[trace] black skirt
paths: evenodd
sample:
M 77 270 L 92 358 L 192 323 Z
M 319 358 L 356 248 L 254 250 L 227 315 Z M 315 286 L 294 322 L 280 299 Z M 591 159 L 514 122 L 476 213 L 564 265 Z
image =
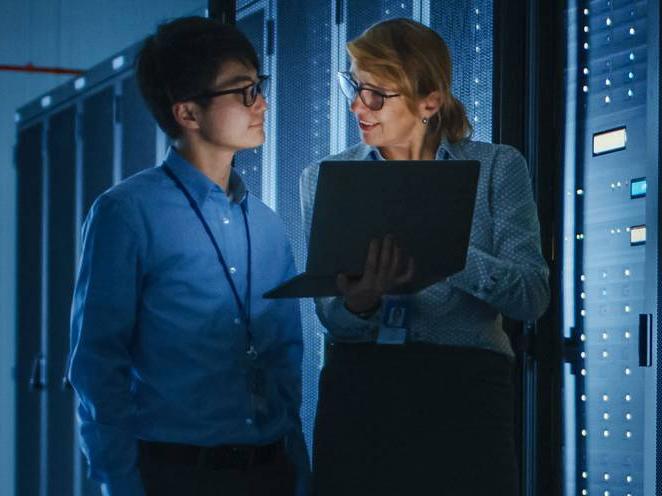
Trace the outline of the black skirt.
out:
M 513 368 L 511 360 L 504 355 L 481 349 L 418 344 L 399 346 L 336 343 L 330 346 L 326 363 L 321 373 L 313 450 L 314 496 L 392 495 L 513 496 L 519 494 L 518 473 L 514 443 Z

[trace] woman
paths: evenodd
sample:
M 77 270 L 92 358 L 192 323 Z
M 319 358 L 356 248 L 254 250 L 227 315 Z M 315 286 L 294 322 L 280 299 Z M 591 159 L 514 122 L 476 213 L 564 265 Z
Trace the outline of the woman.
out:
M 479 160 L 481 167 L 466 269 L 413 295 L 399 298 L 386 296 L 391 288 L 411 278 L 415 267 L 405 260 L 391 239 L 371 243 L 364 273 L 359 279 L 340 274 L 337 284 L 343 296 L 316 299 L 316 312 L 328 332 L 330 346 L 321 376 L 313 455 L 316 496 L 431 494 L 456 495 L 517 495 L 518 477 L 513 434 L 513 352 L 502 326 L 502 315 L 519 320 L 535 320 L 545 311 L 549 300 L 548 269 L 540 251 L 539 225 L 526 162 L 513 147 L 470 141 L 470 127 L 463 106 L 450 94 L 451 66 L 447 45 L 433 30 L 411 20 L 398 19 L 377 23 L 347 45 L 352 69 L 338 77 L 360 127 L 363 142 L 325 160 Z M 301 178 L 302 205 L 306 232 L 310 226 L 318 164 L 305 168 Z M 403 332 L 399 346 L 388 346 L 378 343 L 396 313 Z

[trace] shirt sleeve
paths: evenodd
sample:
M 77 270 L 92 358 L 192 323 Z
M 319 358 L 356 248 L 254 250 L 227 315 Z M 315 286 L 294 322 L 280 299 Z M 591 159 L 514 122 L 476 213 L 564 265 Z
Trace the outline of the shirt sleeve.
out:
M 134 406 L 130 392 L 131 357 L 129 351 L 135 325 L 139 283 L 139 242 L 136 227 L 130 223 L 132 211 L 116 199 L 104 195 L 95 202 L 84 224 L 82 251 L 72 304 L 70 380 L 79 398 L 78 416 L 82 448 L 89 462 L 89 476 L 101 482 L 104 495 L 142 496 L 144 492 L 137 468 L 137 443 L 131 428 Z
M 333 339 L 345 341 L 374 341 L 381 319 L 381 307 L 371 316 L 367 320 L 352 313 L 346 308 L 342 297 L 319 297 L 314 299 L 316 313 L 322 324 Z M 304 232 L 308 243 L 313 212 L 314 200 L 319 169 L 319 165 L 315 164 L 304 169 L 300 178 L 300 193 Z
M 548 306 L 550 295 L 548 279 L 549 271 L 541 252 L 540 241 L 540 228 L 526 161 L 522 155 L 513 148 L 503 146 L 496 157 L 489 190 L 493 235 L 492 251 L 488 252 L 473 245 L 469 247 L 465 269 L 447 279 L 452 285 L 488 303 L 508 317 L 518 320 L 534 320 L 542 315 Z

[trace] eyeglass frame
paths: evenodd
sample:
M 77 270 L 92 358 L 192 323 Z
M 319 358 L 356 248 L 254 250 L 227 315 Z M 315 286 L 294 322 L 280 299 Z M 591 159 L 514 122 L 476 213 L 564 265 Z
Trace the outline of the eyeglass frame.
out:
M 231 94 L 242 94 L 242 101 L 243 105 L 250 108 L 256 103 L 258 94 L 260 94 L 266 99 L 268 91 L 264 91 L 262 84 L 270 81 L 270 75 L 258 75 L 258 81 L 252 83 L 243 87 L 224 90 L 205 92 L 190 98 L 190 100 L 211 99 L 220 96 Z M 254 99 L 252 103 L 248 104 L 247 101 L 247 90 L 252 87 L 256 87 Z
M 339 84 L 344 95 L 351 103 L 356 99 L 357 95 L 361 100 L 370 110 L 377 111 L 381 110 L 385 103 L 386 99 L 396 97 L 402 96 L 402 93 L 386 94 L 376 89 L 367 87 L 357 82 L 350 71 L 339 71 L 337 74 L 339 80 Z M 381 97 L 381 105 L 377 108 L 370 107 L 363 97 L 361 93 L 363 90 L 369 91 Z M 344 93 L 342 83 L 340 82 L 340 78 L 342 78 L 349 82 L 355 90 L 355 94 L 352 99 Z

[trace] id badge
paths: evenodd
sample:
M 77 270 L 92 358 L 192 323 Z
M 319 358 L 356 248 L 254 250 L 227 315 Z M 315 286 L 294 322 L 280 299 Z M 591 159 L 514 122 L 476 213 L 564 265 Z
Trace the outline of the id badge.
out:
M 409 314 L 409 302 L 407 298 L 401 297 L 397 298 L 386 298 L 383 309 L 383 315 L 377 339 L 377 344 L 398 345 L 404 344 L 406 340 Z

